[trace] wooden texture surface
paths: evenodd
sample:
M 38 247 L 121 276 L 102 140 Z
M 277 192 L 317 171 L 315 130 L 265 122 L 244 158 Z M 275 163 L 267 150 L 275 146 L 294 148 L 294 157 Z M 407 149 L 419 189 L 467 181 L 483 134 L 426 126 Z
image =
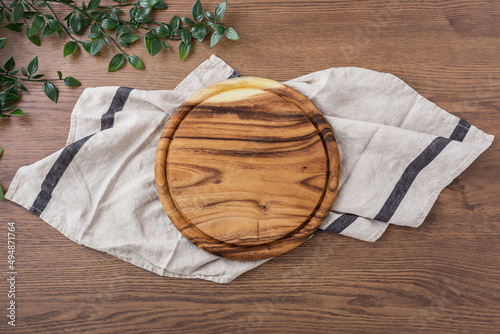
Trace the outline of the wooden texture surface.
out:
M 471 166 L 443 191 L 422 226 L 416 229 L 391 226 L 376 243 L 368 243 L 324 232 L 293 250 L 243 275 L 230 284 L 223 285 L 197 280 L 163 278 L 102 253 L 73 243 L 26 210 L 8 202 L 0 202 L 0 269 L 0 333 L 13 333 L 362 333 L 495 333 L 500 326 L 500 147 L 497 140 Z M 133 49 L 145 59 L 147 71 L 139 72 L 128 67 L 112 74 L 105 73 L 111 53 L 106 50 L 100 58 L 80 54 L 62 59 L 61 42 L 50 36 L 39 49 L 26 42 L 8 45 L 0 54 L 2 62 L 10 52 L 24 65 L 37 53 L 40 57 L 40 70 L 48 74 L 60 70 L 81 80 L 83 88 L 62 88 L 58 105 L 44 98 L 40 88 L 30 84 L 31 93 L 21 98 L 26 117 L 0 121 L 1 146 L 6 149 L 0 161 L 0 184 L 7 189 L 18 167 L 36 162 L 64 146 L 69 128 L 70 112 L 85 86 L 121 85 L 144 89 L 171 89 L 213 52 L 246 76 L 257 76 L 283 81 L 318 70 L 338 66 L 357 66 L 395 74 L 436 104 L 491 134 L 500 135 L 500 4 L 497 0 L 363 1 L 230 1 L 225 22 L 236 28 L 241 38 L 240 42 L 223 41 L 213 49 L 195 44 L 194 53 L 181 64 L 175 54 L 162 53 L 149 59 L 141 45 Z M 7 221 L 16 221 L 17 254 L 17 328 L 9 328 L 6 323 L 7 291 Z M 174 13 L 188 15 L 192 2 L 167 0 L 166 20 Z M 2 35 L 12 38 L 17 34 L 1 29 Z M 217 1 L 203 1 L 213 9 Z
M 331 127 L 318 109 L 304 96 L 295 90 L 279 82 L 264 78 L 245 77 L 231 79 L 208 86 L 187 99 L 169 119 L 159 140 L 155 162 L 156 186 L 165 211 L 179 231 L 188 239 L 199 247 L 217 255 L 236 260 L 260 260 L 280 255 L 300 245 L 320 226 L 330 211 L 337 193 L 340 174 L 340 161 L 338 149 Z

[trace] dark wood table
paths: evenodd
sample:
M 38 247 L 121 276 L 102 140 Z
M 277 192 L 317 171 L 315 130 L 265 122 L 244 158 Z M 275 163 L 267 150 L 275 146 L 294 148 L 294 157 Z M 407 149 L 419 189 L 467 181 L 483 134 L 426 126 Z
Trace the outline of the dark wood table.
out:
M 154 332 L 197 333 L 494 333 L 500 328 L 500 147 L 497 141 L 443 192 L 420 229 L 391 226 L 377 242 L 369 243 L 325 232 L 292 251 L 269 262 L 225 285 L 198 280 L 161 277 L 103 253 L 75 244 L 28 211 L 10 202 L 0 202 L 0 247 L 2 256 L 0 294 L 0 332 L 25 333 L 150 333 Z M 60 70 L 81 80 L 80 88 L 61 87 L 58 105 L 48 101 L 38 85 L 30 85 L 20 104 L 26 114 L 24 118 L 0 119 L 0 146 L 5 150 L 0 162 L 0 183 L 6 190 L 19 167 L 33 163 L 62 148 L 65 144 L 72 107 L 85 87 L 119 85 L 143 89 L 172 89 L 190 72 L 214 52 L 244 75 L 265 77 L 282 81 L 329 67 L 356 66 L 395 74 L 436 104 L 491 134 L 500 135 L 500 2 L 494 0 L 374 1 L 279 1 L 270 2 L 230 1 L 225 21 L 236 28 L 241 38 L 239 42 L 223 41 L 213 49 L 196 44 L 192 55 L 181 64 L 174 52 L 162 52 L 152 59 L 141 44 L 132 48 L 145 62 L 147 71 L 137 71 L 128 66 L 116 73 L 106 73 L 111 52 L 104 50 L 99 58 L 82 53 L 62 60 L 62 41 L 55 37 L 46 38 L 40 48 L 2 27 L 0 35 L 9 37 L 8 45 L 0 54 L 2 64 L 9 54 L 14 54 L 17 62 L 25 64 L 37 53 L 40 58 L 40 72 L 51 73 Z M 7 326 L 7 224 L 10 220 L 16 222 L 16 285 L 17 327 Z M 188 15 L 193 1 L 167 1 L 170 7 L 158 19 L 166 21 L 175 13 Z M 212 9 L 218 1 L 202 1 Z

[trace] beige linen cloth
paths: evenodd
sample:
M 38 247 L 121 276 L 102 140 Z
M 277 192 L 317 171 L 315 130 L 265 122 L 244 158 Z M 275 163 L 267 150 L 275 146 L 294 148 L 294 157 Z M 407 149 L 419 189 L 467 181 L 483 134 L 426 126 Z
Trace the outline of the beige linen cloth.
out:
M 206 252 L 193 245 L 179 233 L 163 210 L 155 188 L 154 161 L 157 142 L 164 125 L 177 106 L 197 91 L 210 84 L 240 75 L 218 57 L 212 55 L 173 90 L 144 91 L 122 87 L 108 87 L 88 88 L 83 92 L 72 113 L 67 146 L 42 160 L 19 169 L 5 197 L 28 209 L 76 243 L 104 252 L 163 276 L 205 279 L 225 284 L 266 261 L 242 262 L 221 258 Z M 359 68 L 349 67 L 323 70 L 284 82 L 308 97 L 326 117 L 333 129 L 338 143 L 341 159 L 341 181 L 337 199 L 321 229 L 368 241 L 376 241 L 390 224 L 417 227 L 422 223 L 441 191 L 492 144 L 493 137 L 438 107 L 393 75 Z

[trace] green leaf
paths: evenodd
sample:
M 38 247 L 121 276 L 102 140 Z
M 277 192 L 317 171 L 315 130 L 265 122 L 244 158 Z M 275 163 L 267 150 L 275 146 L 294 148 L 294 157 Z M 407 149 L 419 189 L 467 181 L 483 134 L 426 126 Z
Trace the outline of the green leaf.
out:
M 45 82 L 43 86 L 43 90 L 47 97 L 56 103 L 57 103 L 58 95 L 57 90 L 54 84 L 50 82 Z
M 176 14 L 170 21 L 169 24 L 170 32 L 172 33 L 176 31 L 180 26 L 180 23 L 179 18 Z
M 164 48 L 168 50 L 170 50 L 170 48 L 167 42 L 162 40 L 161 42 Z
M 187 24 L 194 24 L 194 21 L 191 19 L 187 17 L 183 17 L 181 18 L 182 22 L 183 22 Z
M 87 9 L 87 7 L 84 1 L 82 1 L 82 5 L 81 6 L 84 11 L 88 10 Z
M 5 61 L 4 67 L 7 72 L 11 71 L 15 66 L 15 61 L 12 55 L 6 62 Z
M 145 44 L 148 54 L 151 54 L 151 44 L 154 39 L 156 39 L 156 37 L 153 33 L 149 32 L 145 34 L 144 40 Z
M 161 37 L 169 37 L 170 35 L 170 29 L 168 25 L 162 24 L 162 25 L 156 28 L 156 33 Z
M 153 56 L 154 56 L 159 52 L 160 52 L 162 48 L 162 44 L 160 40 L 156 38 L 157 39 L 152 40 L 151 45 L 151 50 L 150 54 Z
M 60 22 L 56 20 L 52 19 L 49 19 L 48 22 L 48 26 L 53 30 L 58 32 L 62 32 L 63 30 L 63 28 Z
M 70 18 L 69 23 L 70 27 L 73 32 L 77 34 L 79 34 L 83 27 L 83 23 L 79 16 L 78 15 L 74 15 Z
M 190 44 L 191 40 L 192 40 L 192 36 L 189 30 L 185 29 L 184 28 L 181 32 L 181 36 L 182 40 L 186 45 Z
M 86 52 L 90 53 L 91 51 L 91 47 L 92 43 L 89 41 L 84 41 L 82 44 L 83 47 Z
M 29 31 L 28 37 L 31 37 L 35 35 L 42 30 L 45 25 L 45 21 L 44 18 L 39 16 L 33 20 L 30 28 Z
M 215 19 L 211 13 L 209 11 L 205 10 L 204 14 L 207 19 L 212 21 L 216 20 Z
M 109 49 L 110 45 L 109 41 L 107 37 L 103 37 L 104 44 L 105 44 Z
M 3 148 L 0 148 L 0 158 L 2 156 L 3 152 Z
M 128 43 L 132 43 L 136 41 L 139 37 L 138 35 L 131 33 L 125 33 L 120 36 L 120 40 L 128 44 Z
M 22 65 L 20 69 L 22 74 L 27 77 L 28 75 L 27 71 L 26 70 Z
M 225 30 L 225 27 L 221 25 L 212 25 L 213 30 L 220 34 L 223 34 Z
M 124 26 L 122 25 L 119 26 L 119 27 L 115 29 L 115 36 L 118 37 L 119 35 L 123 30 Z
M 0 94 L 0 102 L 6 104 L 4 103 L 9 103 L 13 102 L 19 98 L 19 96 L 15 94 L 6 91 L 2 91 Z
M 8 111 L 16 107 L 13 105 L 3 104 L 0 109 L 0 111 Z
M 195 37 L 197 38 L 200 43 L 202 43 L 204 39 L 208 33 L 208 28 L 207 30 L 204 26 L 199 29 L 198 29 L 197 33 Z
M 133 21 L 135 18 L 136 12 L 137 14 L 138 9 L 135 5 L 134 7 L 130 9 L 128 13 L 130 21 Z
M 191 12 L 194 19 L 195 17 L 195 19 L 200 15 L 202 14 L 202 5 L 200 1 L 201 0 L 197 0 L 192 7 L 192 11 Z
M 167 9 L 167 5 L 162 1 L 160 1 L 153 7 L 156 9 L 161 9 L 159 10 L 166 9 Z
M 43 74 L 39 74 L 35 75 L 31 78 L 35 79 L 39 79 L 43 77 L 45 75 Z
M 97 23 L 93 23 L 90 28 L 90 33 L 99 34 L 103 33 L 102 32 L 98 24 Z
M 16 95 L 19 95 L 17 88 L 18 87 L 13 86 L 9 88 L 8 89 L 7 91 Z
M 112 13 L 110 14 L 109 14 L 108 18 L 116 22 L 119 22 L 120 21 L 117 15 Z
M 12 19 L 13 23 L 17 23 L 22 19 L 24 12 L 24 8 L 22 4 L 23 3 L 18 3 L 14 8 L 12 12 Z
M 140 6 L 146 8 L 150 8 L 154 6 L 162 0 L 140 0 L 139 3 Z
M 118 23 L 110 19 L 104 19 L 101 23 L 102 27 L 107 30 L 112 30 L 116 29 L 119 25 Z
M 4 38 L 0 38 L 0 49 L 4 48 L 6 44 L 7 38 L 8 37 L 2 37 Z
M 98 32 L 100 33 L 91 33 L 88 35 L 88 39 L 89 38 L 93 40 L 93 39 L 100 38 L 102 35 L 102 33 Z
M 76 14 L 80 16 L 80 20 L 82 20 L 82 29 L 84 29 L 89 26 L 89 25 L 91 22 L 91 20 L 87 18 L 87 17 L 80 13 Z M 103 19 L 105 17 L 99 17 Z
M 20 116 L 24 116 L 24 114 L 22 110 L 23 109 L 16 108 L 18 109 L 16 109 L 13 111 L 9 113 L 9 116 L 15 115 Z
M 181 42 L 179 46 L 179 51 L 178 49 L 179 55 L 179 57 L 182 62 L 189 54 L 191 50 L 191 44 L 187 44 L 187 45 L 183 42 Z
M 211 48 L 217 44 L 220 40 L 222 36 L 222 34 L 221 34 L 216 31 L 212 34 L 210 44 L 210 48 Z
M 103 45 L 103 40 L 100 38 L 98 38 L 94 40 L 91 45 L 91 50 L 90 55 L 93 56 L 98 53 L 101 49 Z
M 3 190 L 1 186 L 0 187 L 0 199 L 5 200 L 5 198 Z
M 38 38 L 35 34 L 34 36 L 28 37 L 28 38 L 34 45 L 39 46 L 40 46 L 40 43 Z
M 57 73 L 59 80 L 62 80 L 62 72 L 60 71 L 55 72 Z
M 25 91 L 27 91 L 27 89 L 24 85 L 19 82 L 17 82 L 18 87 L 22 90 Z
M 123 54 L 116 54 L 111 60 L 109 64 L 108 71 L 109 72 L 113 72 L 118 70 L 123 66 L 125 62 L 125 58 Z
M 135 16 L 135 19 L 139 22 L 146 22 L 151 20 L 146 20 L 146 19 L 149 15 L 151 12 L 152 8 L 150 8 L 146 7 L 139 10 Z
M 67 56 L 72 54 L 77 51 L 78 47 L 77 43 L 73 41 L 72 41 L 65 43 L 63 50 L 63 58 L 65 58 Z
M 235 30 L 231 27 L 228 27 L 226 31 L 226 37 L 231 40 L 238 40 L 240 39 L 238 35 Z
M 100 0 L 90 0 L 90 1 L 87 7 L 87 10 L 92 10 L 97 9 L 100 4 Z
M 118 8 L 112 8 L 111 11 L 112 13 L 117 14 L 121 14 L 124 12 Z
M 74 15 L 76 16 L 80 19 L 82 26 L 81 28 L 83 29 L 85 28 L 90 24 L 91 20 L 92 19 L 87 18 L 85 15 L 80 12 L 78 12 Z
M 144 69 L 144 65 L 140 59 L 136 56 L 135 55 L 132 55 L 128 56 L 128 62 L 135 68 L 140 69 Z
M 24 23 L 19 23 L 13 24 L 15 23 L 8 23 L 10 24 L 6 24 L 4 27 L 8 29 L 16 32 L 20 32 L 22 31 L 24 27 Z
M 68 21 L 69 23 L 69 19 L 73 16 L 74 12 L 70 12 L 69 14 L 64 17 L 62 21 Z
M 8 77 L 4 77 L 0 76 L 0 80 L 3 86 L 7 87 L 16 84 L 16 79 Z
M 193 26 L 191 30 L 191 33 L 193 37 L 196 37 L 197 31 L 200 30 L 198 29 L 204 25 L 201 24 L 197 24 Z
M 23 18 L 28 19 L 32 19 L 42 14 L 38 12 L 25 11 L 23 15 Z
M 50 28 L 50 26 L 46 25 L 41 35 L 41 38 L 47 37 L 54 33 L 55 32 L 54 30 Z
M 227 5 L 227 1 L 224 1 L 216 6 L 215 11 L 216 20 L 218 21 L 221 20 L 226 9 Z
M 81 85 L 81 82 L 75 78 L 71 76 L 69 76 L 64 79 L 64 84 L 69 87 L 76 87 Z

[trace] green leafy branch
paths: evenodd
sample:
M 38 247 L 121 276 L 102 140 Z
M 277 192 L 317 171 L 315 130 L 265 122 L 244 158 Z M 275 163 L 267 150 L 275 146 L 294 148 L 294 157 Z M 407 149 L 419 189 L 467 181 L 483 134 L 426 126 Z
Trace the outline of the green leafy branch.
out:
M 56 87 L 53 82 L 58 81 L 63 81 L 65 85 L 71 87 L 80 86 L 81 84 L 78 80 L 70 76 L 63 78 L 62 73 L 57 71 L 58 79 L 46 79 L 44 74 L 35 74 L 38 70 L 38 56 L 35 56 L 26 67 L 15 68 L 16 64 L 13 57 L 9 58 L 0 69 L 0 81 L 3 90 L 0 93 L 0 118 L 12 116 L 24 116 L 22 109 L 16 108 L 15 103 L 20 97 L 20 91 L 28 91 L 22 82 L 38 82 L 43 83 L 42 88 L 45 94 L 53 101 L 57 103 L 58 97 L 58 92 Z M 6 45 L 7 38 L 0 38 L 0 50 Z
M 197 0 L 192 7 L 191 13 L 192 17 L 181 17 L 174 15 L 168 23 L 157 22 L 153 21 L 152 11 L 166 9 L 167 5 L 161 0 L 140 0 L 134 3 L 127 3 L 127 0 L 114 0 L 117 4 L 109 6 L 101 6 L 100 0 L 92 0 L 79 6 L 71 0 L 15 0 L 8 6 L 0 0 L 0 24 L 5 18 L 8 23 L 4 26 L 8 29 L 19 32 L 26 30 L 27 37 L 36 45 L 40 44 L 38 36 L 43 38 L 56 33 L 61 37 L 64 33 L 72 39 L 63 46 L 63 57 L 73 54 L 81 47 L 92 56 L 98 54 L 103 47 L 115 47 L 120 51 L 110 61 L 108 71 L 112 72 L 122 68 L 126 60 L 134 67 L 138 69 L 144 69 L 144 63 L 135 55 L 129 54 L 125 49 L 139 40 L 139 36 L 134 33 L 141 29 L 146 30 L 144 41 L 148 53 L 153 57 L 163 49 L 170 50 L 168 41 L 179 40 L 178 54 L 181 61 L 185 59 L 191 52 L 193 40 L 198 40 L 201 44 L 210 33 L 210 47 L 215 46 L 225 34 L 229 40 L 239 40 L 239 36 L 234 29 L 221 22 L 227 7 L 227 1 L 218 4 L 213 13 L 203 9 L 201 2 Z M 65 6 L 71 10 L 61 21 L 53 8 L 54 4 Z M 80 39 L 83 31 L 90 26 L 87 40 Z M 129 7 L 128 15 L 120 8 Z

